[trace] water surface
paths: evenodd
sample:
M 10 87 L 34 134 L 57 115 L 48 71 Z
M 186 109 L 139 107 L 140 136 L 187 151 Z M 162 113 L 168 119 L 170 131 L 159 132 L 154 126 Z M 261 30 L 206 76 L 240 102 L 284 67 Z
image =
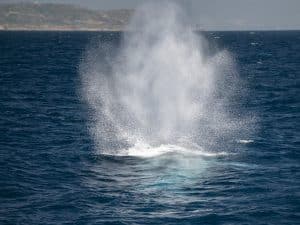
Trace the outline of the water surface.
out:
M 82 98 L 80 90 L 82 86 L 79 68 L 87 48 L 95 41 L 112 44 L 117 48 L 120 44 L 122 33 L 98 32 L 0 32 L 0 39 L 0 150 L 0 222 L 5 224 L 163 224 L 298 224 L 300 219 L 299 196 L 300 181 L 299 154 L 299 121 L 300 35 L 298 31 L 282 32 L 208 32 L 204 34 L 209 40 L 212 48 L 226 49 L 232 53 L 240 76 L 245 80 L 249 93 L 242 106 L 247 111 L 254 112 L 257 116 L 257 128 L 246 141 L 235 140 L 234 149 L 227 154 L 213 155 L 192 155 L 173 152 L 156 157 L 141 157 L 106 155 L 101 155 L 89 131 L 92 122 L 90 109 Z

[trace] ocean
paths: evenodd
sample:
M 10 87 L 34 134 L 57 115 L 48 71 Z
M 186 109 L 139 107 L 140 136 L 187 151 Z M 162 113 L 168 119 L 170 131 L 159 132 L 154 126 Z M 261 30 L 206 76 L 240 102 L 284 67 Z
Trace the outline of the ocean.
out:
M 129 36 L 134 42 L 124 40 L 122 32 L 40 32 L 2 31 L 0 38 L 0 224 L 300 224 L 300 214 L 300 31 L 237 32 L 203 32 L 192 35 L 205 39 L 199 48 L 188 44 L 189 36 L 184 38 L 185 42 L 175 41 L 181 48 L 172 42 L 174 36 L 170 36 L 167 43 L 163 37 L 156 46 L 152 41 Z M 190 74 L 184 80 L 181 74 Z

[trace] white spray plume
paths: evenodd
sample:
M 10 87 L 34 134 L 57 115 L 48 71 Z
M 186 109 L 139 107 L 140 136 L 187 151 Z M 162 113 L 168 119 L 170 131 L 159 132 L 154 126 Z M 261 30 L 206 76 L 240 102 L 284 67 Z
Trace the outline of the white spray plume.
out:
M 82 65 L 83 93 L 89 105 L 93 110 L 94 122 L 91 129 L 96 142 L 103 152 L 125 147 L 121 143 L 131 146 L 141 142 L 151 146 L 169 145 L 194 146 L 200 146 L 207 149 L 239 132 L 244 125 L 244 121 L 234 113 L 231 102 L 237 96 L 235 91 L 239 80 L 235 71 L 232 58 L 227 51 L 221 51 L 214 54 L 208 54 L 206 41 L 199 34 L 194 32 L 185 21 L 185 17 L 178 6 L 172 3 L 163 2 L 159 4 L 147 4 L 137 9 L 132 19 L 116 56 L 111 56 L 111 52 L 116 50 L 101 42 L 97 53 L 93 54 L 89 51 L 88 56 Z

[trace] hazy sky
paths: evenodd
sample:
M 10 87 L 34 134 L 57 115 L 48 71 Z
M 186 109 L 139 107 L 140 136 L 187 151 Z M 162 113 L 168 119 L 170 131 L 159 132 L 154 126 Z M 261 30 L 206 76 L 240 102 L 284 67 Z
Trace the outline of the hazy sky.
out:
M 216 30 L 241 29 L 300 29 L 300 0 L 175 0 L 182 5 L 190 16 L 192 23 L 197 24 L 205 29 L 218 29 Z M 134 8 L 138 5 L 151 0 L 23 0 L 23 2 L 47 2 L 64 3 L 79 4 L 85 7 L 96 9 L 103 9 Z M 0 2 L 18 2 L 21 0 L 0 0 Z

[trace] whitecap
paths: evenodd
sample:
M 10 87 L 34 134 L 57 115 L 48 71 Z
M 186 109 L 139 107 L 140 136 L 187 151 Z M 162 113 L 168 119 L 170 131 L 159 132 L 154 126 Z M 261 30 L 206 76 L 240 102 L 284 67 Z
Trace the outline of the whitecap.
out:
M 141 158 L 149 158 L 162 156 L 168 154 L 173 154 L 187 156 L 195 156 L 212 157 L 228 155 L 228 153 L 226 152 L 211 152 L 205 151 L 201 148 L 197 147 L 198 148 L 192 148 L 184 147 L 179 145 L 171 144 L 164 144 L 157 146 L 152 146 L 148 144 L 141 142 L 137 142 L 135 145 L 127 149 L 124 149 L 116 153 L 115 155 L 122 156 L 129 156 Z
M 240 139 L 242 140 L 237 140 L 238 143 L 245 144 L 253 143 L 255 141 L 250 139 L 248 140 Z

